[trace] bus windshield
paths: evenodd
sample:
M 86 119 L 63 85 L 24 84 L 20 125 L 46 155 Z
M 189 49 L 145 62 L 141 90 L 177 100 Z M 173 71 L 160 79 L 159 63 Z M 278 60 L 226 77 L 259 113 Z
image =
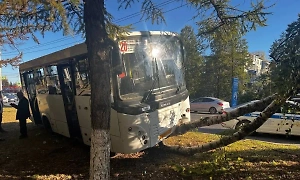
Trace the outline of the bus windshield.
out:
M 164 91 L 185 86 L 185 83 L 183 73 L 183 62 L 182 45 L 178 38 L 171 36 L 162 36 L 156 35 L 149 37 L 139 37 L 120 42 L 121 43 L 126 43 L 127 48 L 120 47 L 120 50 L 127 50 L 122 53 L 122 61 L 124 69 L 122 75 L 119 75 L 119 80 L 120 94 L 122 99 L 142 99 L 150 93 L 156 94 L 156 92 L 162 93 Z

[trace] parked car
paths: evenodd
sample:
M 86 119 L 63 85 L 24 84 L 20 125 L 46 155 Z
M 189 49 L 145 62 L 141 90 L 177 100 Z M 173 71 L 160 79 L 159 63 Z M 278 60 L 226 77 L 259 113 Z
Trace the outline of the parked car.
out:
M 5 96 L 3 94 L 2 101 L 3 99 L 3 103 L 8 103 L 9 101 L 9 99 Z
M 211 97 L 201 97 L 196 99 L 195 99 L 191 101 L 190 105 L 190 109 L 191 111 L 202 112 L 208 112 L 212 114 L 221 113 L 223 113 L 223 110 L 226 108 L 230 108 L 230 103 L 223 100 L 217 98 Z
M 8 98 L 8 102 L 17 102 L 18 100 L 17 96 L 15 94 L 11 93 L 5 93 L 4 96 L 6 96 Z

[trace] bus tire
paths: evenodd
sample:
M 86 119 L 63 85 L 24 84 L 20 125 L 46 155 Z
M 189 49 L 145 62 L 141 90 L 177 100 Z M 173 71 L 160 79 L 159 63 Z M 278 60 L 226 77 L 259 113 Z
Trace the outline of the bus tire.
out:
M 51 126 L 50 122 L 47 117 L 43 116 L 42 119 L 42 123 L 44 127 L 46 130 L 47 131 L 51 133 L 53 132 Z

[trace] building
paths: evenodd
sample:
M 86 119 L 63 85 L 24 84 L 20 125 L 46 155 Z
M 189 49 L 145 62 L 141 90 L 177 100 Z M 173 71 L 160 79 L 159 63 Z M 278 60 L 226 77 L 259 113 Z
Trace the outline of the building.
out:
M 265 54 L 264 52 L 257 52 L 255 53 L 250 53 L 250 56 L 251 62 L 247 68 L 246 70 L 250 76 L 251 82 L 252 82 L 258 77 L 262 74 L 267 73 L 268 73 L 269 69 L 269 67 L 270 61 L 266 59 Z
M 267 73 L 268 73 L 270 69 L 269 70 L 270 62 L 269 60 L 263 60 L 262 63 L 262 68 L 261 72 L 262 74 Z

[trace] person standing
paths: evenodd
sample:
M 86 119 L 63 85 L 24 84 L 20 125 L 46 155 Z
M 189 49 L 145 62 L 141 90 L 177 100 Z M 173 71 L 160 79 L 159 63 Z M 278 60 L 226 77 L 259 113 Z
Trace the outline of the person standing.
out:
M 0 94 L 0 132 L 2 133 L 6 132 L 2 127 L 2 121 L 3 107 L 4 106 L 3 103 L 3 97 L 1 91 Z
M 21 133 L 20 139 L 26 138 L 28 137 L 27 132 L 26 119 L 30 117 L 29 105 L 28 101 L 24 96 L 22 92 L 18 92 L 17 95 L 19 101 L 18 105 L 17 105 L 13 103 L 9 104 L 13 107 L 17 109 L 16 118 L 16 120 L 19 120 L 20 129 L 20 133 Z
M 2 125 L 2 120 L 3 106 L 3 98 L 2 100 L 3 97 L 1 91 L 0 94 L 0 132 L 3 133 L 7 131 L 3 130 Z M 4 141 L 5 139 L 0 137 L 0 141 Z

